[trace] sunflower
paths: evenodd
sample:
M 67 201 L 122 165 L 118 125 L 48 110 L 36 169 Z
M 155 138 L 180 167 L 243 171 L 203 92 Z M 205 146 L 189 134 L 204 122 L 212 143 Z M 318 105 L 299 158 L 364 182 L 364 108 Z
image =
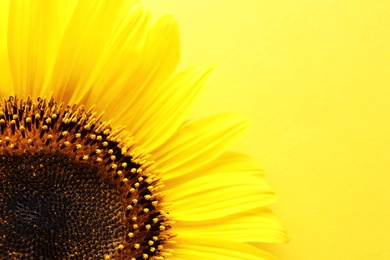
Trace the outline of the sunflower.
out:
M 151 26 L 149 12 L 137 1 L 0 1 L 0 93 L 3 98 L 0 104 L 0 259 L 275 259 L 260 248 L 261 243 L 285 242 L 287 238 L 279 221 L 266 206 L 275 200 L 274 194 L 264 181 L 262 172 L 254 161 L 245 155 L 225 151 L 248 128 L 246 120 L 234 114 L 221 114 L 194 120 L 186 120 L 189 111 L 204 86 L 213 75 L 213 67 L 197 66 L 174 75 L 179 56 L 179 39 L 177 25 L 172 17 L 164 16 Z

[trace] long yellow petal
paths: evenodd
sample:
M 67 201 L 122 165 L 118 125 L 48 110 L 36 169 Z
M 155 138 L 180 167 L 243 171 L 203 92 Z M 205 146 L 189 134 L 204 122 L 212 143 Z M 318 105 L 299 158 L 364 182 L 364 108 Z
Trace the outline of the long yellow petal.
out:
M 9 2 L 9 1 L 0 1 L 0 86 L 1 84 L 0 93 L 2 96 L 6 96 L 12 94 L 13 90 L 11 72 L 9 64 L 8 53 L 8 43 L 7 39 L 8 29 Z
M 117 0 L 111 1 L 80 1 L 76 7 L 73 15 L 67 27 L 58 50 L 59 54 L 55 62 L 52 77 L 50 81 L 49 86 L 55 90 L 55 97 L 66 102 L 76 102 L 82 100 L 85 95 L 89 92 L 89 88 L 84 86 L 90 81 L 93 81 L 101 71 L 95 68 L 105 63 L 107 57 L 103 55 L 111 42 L 112 36 L 116 33 L 115 29 L 128 14 L 128 9 L 125 1 Z M 130 1 L 132 4 L 138 1 Z
M 196 236 L 204 236 L 214 238 L 221 238 L 241 242 L 249 242 L 282 243 L 288 240 L 285 232 L 280 222 L 271 211 L 265 208 L 261 208 L 245 212 L 241 212 L 237 214 L 212 221 L 193 221 L 189 222 L 183 221 L 176 221 L 175 226 L 175 231 L 180 234 L 182 233 L 189 234 Z
M 103 57 L 102 65 L 96 67 L 93 73 L 97 77 L 91 77 L 84 86 L 90 90 L 80 103 L 91 105 L 98 101 L 104 101 L 99 103 L 99 109 L 106 112 L 107 117 L 112 118 L 118 118 L 124 109 L 128 113 L 128 107 L 132 107 L 130 101 L 139 89 L 132 85 L 134 80 L 140 78 L 135 73 L 138 69 L 142 60 L 142 53 L 149 29 L 150 18 L 149 14 L 142 5 L 135 5 L 119 24 L 115 31 L 115 35 L 112 36 L 107 48 L 102 56 Z
M 167 191 L 166 200 L 173 202 L 169 207 L 174 214 L 176 219 L 186 221 L 196 221 L 216 219 L 268 205 L 272 203 L 276 200 L 273 192 L 260 176 L 247 175 L 245 172 L 219 172 L 196 178 L 190 181 L 177 186 L 171 189 L 167 185 Z
M 164 180 L 166 181 L 195 171 L 200 167 L 211 161 L 220 155 L 242 135 L 248 127 L 247 120 L 237 115 L 227 113 L 212 116 L 191 122 L 190 122 L 179 129 L 174 136 L 158 149 L 152 153 L 156 161 L 156 165 L 164 172 Z
M 108 107 L 106 116 L 110 118 L 119 118 L 130 127 L 134 125 L 134 120 L 143 116 L 141 112 L 145 110 L 145 104 L 147 104 L 163 91 L 164 83 L 171 78 L 178 62 L 180 49 L 178 27 L 176 21 L 170 16 L 164 16 L 157 21 L 149 31 L 146 38 L 143 49 L 136 55 L 127 58 L 128 64 L 124 66 L 126 71 L 119 80 L 114 79 L 113 85 L 118 87 L 109 90 L 111 98 L 104 97 Z M 118 71 L 122 74 L 123 67 Z
M 174 259 L 187 260 L 200 260 L 198 259 L 207 260 L 276 260 L 277 258 L 258 248 L 247 244 L 222 239 L 203 237 L 205 236 L 192 236 L 190 232 L 179 236 L 175 238 L 176 244 L 174 254 Z
M 57 55 L 58 47 L 67 24 L 73 12 L 75 1 L 46 1 L 42 0 L 32 1 L 10 1 L 9 12 L 8 35 L 8 46 L 10 65 L 13 80 L 14 94 L 26 96 L 30 94 L 36 96 L 45 91 L 45 86 L 52 71 L 53 64 Z
M 156 89 L 153 93 L 146 95 L 147 99 L 143 99 L 143 102 L 140 102 L 141 106 L 137 106 L 135 110 L 136 114 L 134 118 L 128 120 L 129 129 L 134 132 L 135 136 L 143 147 L 148 151 L 152 151 L 158 147 L 174 134 L 179 127 L 188 115 L 190 109 L 199 95 L 200 92 L 213 74 L 213 69 L 208 67 L 201 66 L 187 70 L 179 74 L 159 89 Z

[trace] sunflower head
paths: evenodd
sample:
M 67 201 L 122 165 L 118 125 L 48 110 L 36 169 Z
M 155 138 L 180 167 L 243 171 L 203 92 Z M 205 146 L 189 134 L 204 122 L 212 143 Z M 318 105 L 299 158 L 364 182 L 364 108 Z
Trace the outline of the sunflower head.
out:
M 149 14 L 138 1 L 0 1 L 0 93 L 3 97 L 0 107 L 0 258 L 5 259 L 171 259 L 272 259 L 273 257 L 255 245 L 266 242 L 285 242 L 286 236 L 279 222 L 266 206 L 275 200 L 273 192 L 266 184 L 257 164 L 243 154 L 224 152 L 247 129 L 247 121 L 236 115 L 222 114 L 195 120 L 186 120 L 190 109 L 203 87 L 213 75 L 213 68 L 198 65 L 178 74 L 173 74 L 178 61 L 179 47 L 177 24 L 171 16 L 165 16 L 151 26 Z

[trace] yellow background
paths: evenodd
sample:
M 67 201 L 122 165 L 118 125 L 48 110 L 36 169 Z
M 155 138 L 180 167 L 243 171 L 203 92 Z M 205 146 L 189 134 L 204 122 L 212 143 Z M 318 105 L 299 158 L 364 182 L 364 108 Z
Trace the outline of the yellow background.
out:
M 285 0 L 281 1 L 255 0 L 145 0 L 155 18 L 165 13 L 170 13 L 177 18 L 181 30 L 182 46 L 182 57 L 180 69 L 199 63 L 215 64 L 219 69 L 215 79 L 195 109 L 194 115 L 205 115 L 223 111 L 235 111 L 248 116 L 254 125 L 245 137 L 234 149 L 249 153 L 259 161 L 267 175 L 267 179 L 279 196 L 279 202 L 271 207 L 286 226 L 291 242 L 286 245 L 274 245 L 265 247 L 283 260 L 336 259 L 390 259 L 390 47 L 390 1 L 365 1 Z

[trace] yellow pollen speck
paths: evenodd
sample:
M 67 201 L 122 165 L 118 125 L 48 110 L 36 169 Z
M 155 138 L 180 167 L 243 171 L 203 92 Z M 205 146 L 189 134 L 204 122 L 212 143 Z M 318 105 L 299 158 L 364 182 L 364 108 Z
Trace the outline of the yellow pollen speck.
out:
M 47 134 L 47 139 L 52 139 L 53 137 L 53 135 L 49 134 L 48 136 Z
M 48 118 L 44 121 L 48 124 L 50 124 L 52 120 L 50 119 L 52 118 Z
M 148 255 L 147 254 L 143 254 L 143 258 L 146 259 L 148 258 Z
M 137 249 L 141 248 L 140 247 L 140 244 L 134 244 L 134 248 Z
M 83 158 L 83 160 L 88 160 L 89 156 L 88 158 L 88 155 L 84 155 Z
M 133 185 L 135 186 L 133 187 L 138 188 L 140 184 L 138 182 Z
M 108 154 L 113 154 L 113 149 L 109 149 L 108 152 Z
M 148 230 L 150 230 L 151 226 L 152 225 L 148 224 L 144 227 Z
M 150 247 L 150 252 L 152 252 L 152 253 L 156 250 L 155 247 Z
M 78 133 L 76 134 L 75 135 L 75 136 L 77 139 L 81 137 L 81 135 L 82 134 Z
M 153 218 L 153 222 L 156 223 L 158 222 L 158 218 Z
M 148 208 L 144 208 L 143 210 L 146 214 L 147 212 L 148 214 L 149 210 Z
M 112 258 L 108 255 L 107 256 L 106 254 L 104 259 L 106 260 L 110 260 Z
M 69 135 L 68 134 L 68 132 L 66 131 L 64 131 L 60 134 L 63 136 Z
M 139 226 L 136 224 L 134 224 L 133 227 L 133 229 L 138 229 Z
M 144 181 L 143 180 L 143 177 L 139 177 L 138 180 L 140 182 Z
M 44 125 L 43 124 L 42 129 L 46 131 L 48 128 L 48 126 L 46 125 Z
M 105 147 L 109 146 L 108 145 L 108 141 L 107 143 L 106 141 L 101 144 Z
M 158 238 L 157 236 L 153 236 L 152 238 L 155 242 L 156 240 L 157 242 Z
M 133 223 L 134 222 L 138 219 L 137 218 L 135 215 L 132 219 Z
M 124 168 L 128 167 L 127 166 L 127 162 L 126 164 L 125 162 L 120 165 Z
M 117 165 L 116 164 L 112 164 L 111 168 L 114 169 L 118 168 L 117 167 Z
M 161 231 L 165 230 L 165 226 L 161 225 L 160 228 Z
M 115 157 L 117 156 L 113 155 L 109 158 L 113 161 L 117 158 Z
M 77 144 L 76 147 L 78 149 L 79 149 L 83 146 L 81 144 Z
M 97 141 L 101 141 L 102 140 L 102 136 L 100 135 L 98 135 L 96 139 Z
M 27 117 L 26 120 L 27 123 L 31 123 L 32 119 L 29 117 Z
M 69 141 L 65 141 L 64 144 L 65 146 L 69 146 L 70 144 L 70 142 Z
M 124 247 L 121 243 L 118 247 L 119 250 L 123 250 L 124 248 Z

